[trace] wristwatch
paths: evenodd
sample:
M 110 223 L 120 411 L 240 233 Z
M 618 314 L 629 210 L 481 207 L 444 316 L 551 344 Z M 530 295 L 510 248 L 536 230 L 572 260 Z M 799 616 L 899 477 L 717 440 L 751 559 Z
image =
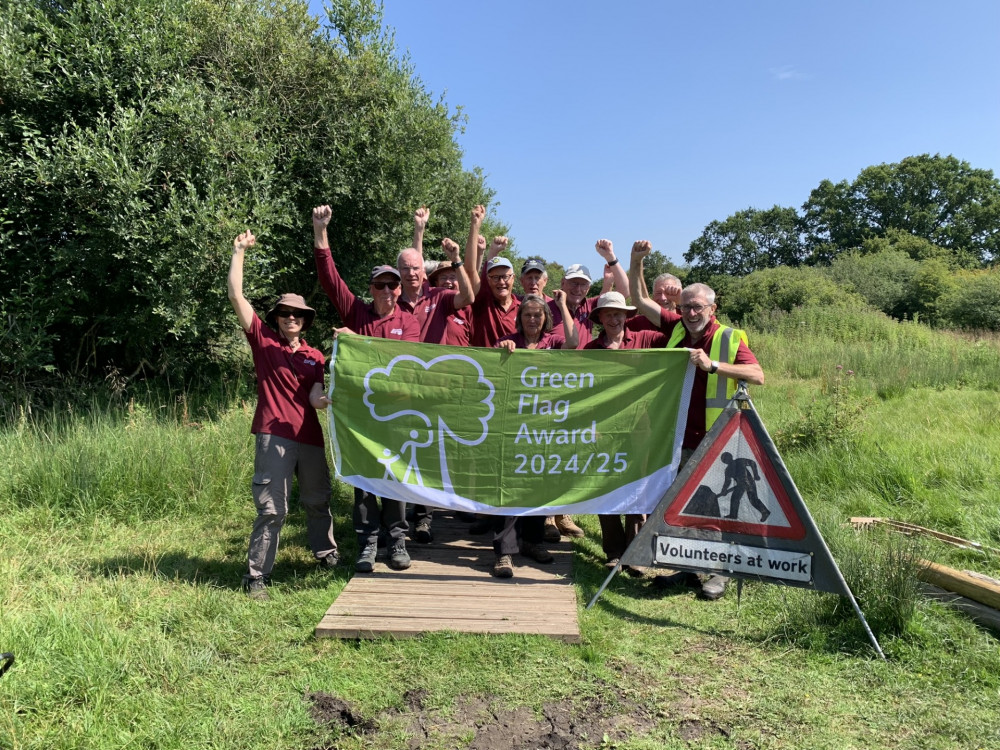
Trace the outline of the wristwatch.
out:
M 719 361 L 711 360 L 710 366 L 709 373 L 714 374 L 718 371 L 719 365 Z
M 464 264 L 460 261 L 453 261 L 449 266 L 453 269 L 457 269 L 463 265 Z

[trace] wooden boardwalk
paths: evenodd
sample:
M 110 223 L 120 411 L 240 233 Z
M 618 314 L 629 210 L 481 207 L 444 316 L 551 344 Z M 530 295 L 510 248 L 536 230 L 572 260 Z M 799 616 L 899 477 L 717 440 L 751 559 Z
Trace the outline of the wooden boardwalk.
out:
M 413 564 L 405 571 L 393 571 L 379 558 L 372 574 L 355 574 L 316 627 L 316 636 L 361 639 L 384 637 L 411 637 L 434 631 L 541 634 L 573 643 L 580 642 L 576 594 L 571 577 L 573 551 L 570 541 L 547 545 L 556 562 L 544 566 L 515 554 L 515 576 L 502 581 L 490 575 L 494 560 L 491 535 L 469 536 L 468 525 L 438 510 L 433 523 L 435 541 L 428 545 L 407 542 Z

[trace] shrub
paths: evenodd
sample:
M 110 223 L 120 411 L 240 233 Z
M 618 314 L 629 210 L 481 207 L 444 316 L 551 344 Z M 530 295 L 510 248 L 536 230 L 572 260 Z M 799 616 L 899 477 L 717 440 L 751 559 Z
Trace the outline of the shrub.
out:
M 1000 270 L 994 269 L 987 271 L 965 273 L 958 277 L 954 286 L 942 295 L 937 303 L 941 323 L 963 329 L 986 329 L 994 331 L 1000 330 Z
M 858 294 L 836 283 L 820 269 L 809 267 L 779 267 L 757 271 L 741 278 L 725 277 L 713 277 L 712 284 L 719 297 L 721 310 L 734 321 L 744 323 L 751 317 L 777 310 L 788 312 L 799 306 L 832 306 L 865 307 L 865 302 Z

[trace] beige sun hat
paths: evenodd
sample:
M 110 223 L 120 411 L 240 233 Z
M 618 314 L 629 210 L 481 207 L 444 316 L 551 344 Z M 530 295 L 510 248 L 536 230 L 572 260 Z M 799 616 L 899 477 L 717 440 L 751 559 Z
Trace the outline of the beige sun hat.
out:
M 626 312 L 634 312 L 637 307 L 627 305 L 624 297 L 620 292 L 612 291 L 600 295 L 597 304 L 590 314 L 590 318 L 594 323 L 599 323 L 599 316 L 598 314 L 601 309 L 615 309 L 622 310 Z

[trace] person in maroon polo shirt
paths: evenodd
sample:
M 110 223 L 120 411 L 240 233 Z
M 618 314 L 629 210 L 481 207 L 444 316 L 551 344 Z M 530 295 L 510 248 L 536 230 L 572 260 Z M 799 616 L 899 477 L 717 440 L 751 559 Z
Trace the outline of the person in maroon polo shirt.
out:
M 487 262 L 482 281 L 472 307 L 472 346 L 491 347 L 500 339 L 515 332 L 517 313 L 520 303 L 513 291 L 514 283 L 513 266 L 508 259 L 501 257 L 494 257 Z
M 602 326 L 600 335 L 585 345 L 584 349 L 635 349 L 664 348 L 667 343 L 667 337 L 658 331 L 631 331 L 625 325 L 630 313 L 634 313 L 637 308 L 626 304 L 624 296 L 618 292 L 614 291 L 600 295 L 590 315 L 593 322 Z M 624 526 L 620 514 L 598 514 L 602 535 L 602 548 L 606 556 L 606 565 L 610 568 L 616 567 L 624 551 L 637 534 L 646 518 L 645 514 L 625 514 Z M 625 571 L 632 575 L 643 575 L 640 570 L 628 566 Z
M 279 535 L 288 511 L 288 503 L 294 477 L 298 478 L 300 499 L 305 509 L 308 543 L 321 568 L 334 568 L 339 560 L 330 511 L 331 485 L 320 424 L 316 412 L 330 404 L 323 390 L 324 356 L 301 337 L 314 320 L 315 312 L 300 295 L 283 294 L 267 314 L 265 326 L 242 293 L 245 250 L 255 244 L 255 236 L 248 231 L 236 237 L 228 277 L 228 295 L 251 348 L 257 380 L 258 399 L 251 430 L 256 436 L 253 493 L 257 514 L 249 540 L 248 568 L 243 580 L 243 588 L 255 599 L 268 599 L 267 589 L 279 542 Z
M 663 309 L 674 312 L 679 304 L 682 287 L 680 280 L 672 274 L 664 273 L 656 277 L 653 282 L 653 289 L 649 297 Z M 628 319 L 626 326 L 632 330 L 659 330 L 659 324 L 651 323 L 642 313 L 637 313 Z M 645 289 L 644 277 L 640 276 L 638 282 Z M 635 296 L 639 296 L 640 292 L 636 291 Z
M 587 298 L 593 279 L 588 268 L 581 264 L 572 264 L 566 271 L 560 286 L 567 295 L 567 307 L 573 316 L 577 326 L 579 337 L 579 348 L 583 348 L 592 338 L 594 325 L 591 313 L 597 303 L 598 297 Z M 602 239 L 595 242 L 595 248 L 599 255 L 605 260 L 606 270 L 602 293 L 612 291 L 611 286 L 626 299 L 630 294 L 628 277 L 615 254 L 611 240 Z M 555 325 L 561 324 L 561 314 L 556 306 L 550 303 Z
M 690 458 L 717 415 L 715 408 L 709 409 L 708 394 L 710 382 L 714 382 L 713 401 L 717 401 L 721 387 L 730 398 L 737 380 L 763 386 L 764 378 L 763 370 L 748 345 L 744 332 L 722 326 L 716 319 L 715 291 L 703 283 L 691 284 L 681 292 L 678 312 L 668 311 L 647 297 L 644 285 L 640 284 L 644 259 L 652 250 L 649 241 L 639 241 L 633 244 L 629 276 L 636 293 L 635 303 L 637 308 L 668 337 L 668 347 L 689 349 L 691 363 L 697 368 L 690 395 L 688 415 L 682 447 L 681 468 Z M 729 580 L 726 576 L 712 575 L 702 581 L 689 572 L 666 578 L 660 585 L 670 585 L 674 582 L 699 582 L 702 598 L 713 600 L 723 597 Z M 719 351 L 726 351 L 717 361 L 712 359 L 713 345 Z
M 397 301 L 400 294 L 400 274 L 395 267 L 386 265 L 376 266 L 370 274 L 369 292 L 374 300 L 370 303 L 365 302 L 351 292 L 337 271 L 329 245 L 327 230 L 332 214 L 331 208 L 325 205 L 313 209 L 314 255 L 321 284 L 338 311 L 348 330 L 363 335 L 409 341 L 419 341 L 420 326 L 415 317 L 398 306 Z M 411 562 L 405 546 L 407 526 L 404 502 L 383 498 L 379 508 L 379 497 L 355 487 L 353 521 L 358 538 L 360 553 L 355 565 L 357 572 L 371 572 L 374 568 L 380 527 L 385 526 L 392 541 L 389 560 L 390 567 L 399 570 L 408 568 Z

